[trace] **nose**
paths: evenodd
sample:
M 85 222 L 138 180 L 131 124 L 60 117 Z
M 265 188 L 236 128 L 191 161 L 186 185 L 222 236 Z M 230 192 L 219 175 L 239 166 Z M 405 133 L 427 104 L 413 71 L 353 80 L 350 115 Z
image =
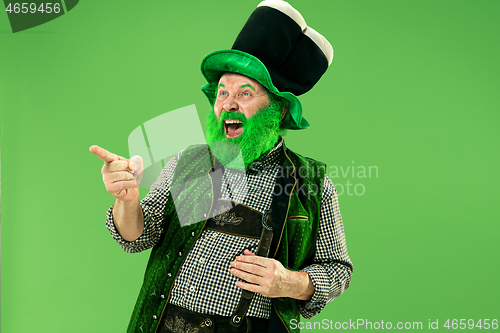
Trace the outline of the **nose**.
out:
M 228 112 L 237 111 L 239 110 L 239 106 L 236 100 L 233 96 L 228 96 L 224 102 L 223 106 L 223 110 L 227 111 Z

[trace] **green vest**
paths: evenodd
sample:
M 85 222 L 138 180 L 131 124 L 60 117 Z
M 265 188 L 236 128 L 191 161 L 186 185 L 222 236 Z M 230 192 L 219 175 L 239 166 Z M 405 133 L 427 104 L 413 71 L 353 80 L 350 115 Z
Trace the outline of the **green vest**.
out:
M 219 168 L 218 160 L 213 159 L 206 144 L 188 147 L 182 154 L 175 169 L 170 195 L 165 208 L 165 217 L 163 223 L 163 233 L 151 253 L 147 266 L 143 283 L 128 328 L 127 332 L 156 332 L 161 317 L 169 298 L 173 283 L 185 259 L 202 232 L 213 203 L 213 189 L 220 190 L 214 175 Z M 282 144 L 282 169 L 278 172 L 272 204 L 273 240 L 270 255 L 281 262 L 288 269 L 297 271 L 311 264 L 314 256 L 316 239 L 318 230 L 322 189 L 326 169 L 324 164 L 301 156 L 291 151 Z M 296 300 L 288 298 L 273 298 L 270 331 L 299 332 L 299 329 L 291 330 L 290 319 L 300 320 Z M 181 215 L 182 223 L 178 222 Z

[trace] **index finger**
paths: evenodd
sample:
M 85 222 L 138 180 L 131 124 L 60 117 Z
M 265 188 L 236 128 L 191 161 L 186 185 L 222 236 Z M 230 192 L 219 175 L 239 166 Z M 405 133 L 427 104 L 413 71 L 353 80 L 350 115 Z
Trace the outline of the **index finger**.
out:
M 238 256 L 236 259 L 236 261 L 259 265 L 259 266 L 266 267 L 266 260 L 269 260 L 269 258 L 262 257 L 254 255 L 252 256 L 248 255 L 244 255 L 242 256 Z
M 121 159 L 116 155 L 108 151 L 107 150 L 96 145 L 94 145 L 89 148 L 89 151 L 93 153 L 100 159 L 106 163 L 108 163 L 119 160 Z

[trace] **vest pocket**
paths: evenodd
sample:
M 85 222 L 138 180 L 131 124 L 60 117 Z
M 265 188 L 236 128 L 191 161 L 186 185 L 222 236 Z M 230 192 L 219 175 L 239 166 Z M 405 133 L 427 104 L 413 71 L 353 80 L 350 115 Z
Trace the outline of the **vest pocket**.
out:
M 285 219 L 288 221 L 307 221 L 310 219 L 306 216 L 300 215 L 293 215 L 295 216 L 290 216 Z

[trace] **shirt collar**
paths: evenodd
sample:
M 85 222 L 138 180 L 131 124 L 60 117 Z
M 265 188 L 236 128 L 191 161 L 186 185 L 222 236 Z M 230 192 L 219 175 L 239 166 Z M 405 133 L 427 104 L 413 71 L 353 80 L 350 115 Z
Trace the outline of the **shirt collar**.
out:
M 267 154 L 263 155 L 249 165 L 249 169 L 254 170 L 263 170 L 277 164 L 279 160 L 280 156 L 280 150 L 284 143 L 283 137 L 279 136 L 279 138 L 278 142 Z

